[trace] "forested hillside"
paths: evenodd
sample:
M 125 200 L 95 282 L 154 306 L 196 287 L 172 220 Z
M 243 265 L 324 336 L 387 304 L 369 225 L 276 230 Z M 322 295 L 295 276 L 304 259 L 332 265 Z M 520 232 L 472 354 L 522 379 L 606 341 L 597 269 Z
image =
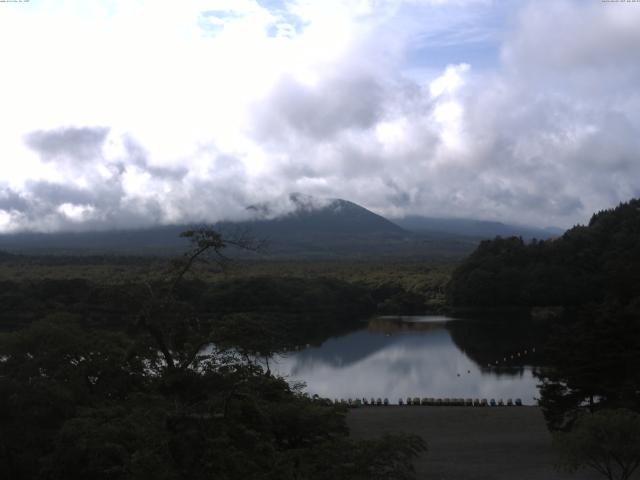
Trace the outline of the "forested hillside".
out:
M 640 230 L 640 200 L 634 199 L 615 208 L 594 214 L 587 226 L 576 226 L 555 240 L 525 242 L 520 238 L 503 238 L 482 242 L 476 251 L 454 271 L 448 292 L 449 300 L 454 306 L 487 307 L 504 307 L 563 306 L 566 313 L 551 324 L 551 337 L 545 349 L 546 367 L 537 373 L 541 383 L 539 401 L 550 429 L 570 429 L 582 413 L 603 409 L 624 408 L 640 411 L 640 378 L 636 366 L 640 363 Z
M 543 241 L 534 240 L 528 243 L 519 238 L 499 238 L 482 242 L 474 253 L 454 271 L 449 290 L 449 301 L 456 306 L 479 306 L 484 307 L 557 305 L 572 306 L 605 302 L 638 307 L 640 303 L 640 199 L 634 199 L 615 208 L 595 213 L 587 226 L 577 226 L 569 230 L 560 238 Z

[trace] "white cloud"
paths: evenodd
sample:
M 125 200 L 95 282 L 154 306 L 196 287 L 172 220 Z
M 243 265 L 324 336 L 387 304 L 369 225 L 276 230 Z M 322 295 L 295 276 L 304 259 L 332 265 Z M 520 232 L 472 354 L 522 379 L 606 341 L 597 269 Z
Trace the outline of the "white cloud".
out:
M 348 198 L 388 215 L 417 214 L 468 216 L 564 226 L 588 218 L 590 212 L 639 194 L 640 152 L 640 69 L 636 49 L 640 8 L 563 0 L 524 3 L 508 30 L 494 36 L 496 25 L 487 21 L 489 15 L 505 16 L 500 1 L 379 0 L 286 1 L 277 8 L 248 0 L 175 2 L 160 0 L 88 2 L 75 1 L 7 4 L 0 15 L 0 56 L 5 73 L 0 94 L 0 228 L 87 228 L 240 217 L 247 206 L 298 191 L 323 196 Z M 492 71 L 474 69 L 474 55 L 420 82 L 406 76 L 408 53 L 418 45 L 467 45 L 487 36 L 503 39 L 501 63 Z

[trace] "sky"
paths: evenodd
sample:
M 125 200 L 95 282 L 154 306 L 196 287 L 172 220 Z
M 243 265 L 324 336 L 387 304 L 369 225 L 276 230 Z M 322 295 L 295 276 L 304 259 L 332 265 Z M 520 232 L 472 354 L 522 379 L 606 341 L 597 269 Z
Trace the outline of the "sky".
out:
M 268 202 L 284 213 L 293 207 L 287 199 L 292 191 L 321 198 L 345 198 L 390 218 L 412 215 L 475 218 L 541 226 L 567 227 L 588 221 L 593 212 L 640 195 L 640 2 L 582 0 L 33 0 L 0 4 L 0 232 L 104 229 L 247 218 L 249 205 Z

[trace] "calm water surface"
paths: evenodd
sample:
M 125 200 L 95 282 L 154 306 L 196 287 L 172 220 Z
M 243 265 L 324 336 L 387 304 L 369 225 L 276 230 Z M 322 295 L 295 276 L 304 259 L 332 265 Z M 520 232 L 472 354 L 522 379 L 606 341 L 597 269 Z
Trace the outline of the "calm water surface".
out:
M 500 348 L 492 348 L 471 336 L 457 333 L 455 342 L 452 333 L 464 331 L 464 320 L 455 320 L 441 316 L 423 316 L 419 317 L 382 317 L 373 320 L 361 330 L 328 340 L 318 347 L 309 347 L 274 359 L 271 368 L 292 381 L 305 381 L 308 393 L 330 398 L 388 397 L 391 403 L 397 403 L 398 399 L 412 396 L 442 398 L 446 397 L 500 399 L 521 398 L 524 404 L 535 404 L 538 393 L 535 378 L 521 342 L 510 349 L 517 361 L 504 360 L 505 345 L 503 339 Z M 465 350 L 473 351 L 475 360 Z M 461 346 L 461 338 L 466 344 Z

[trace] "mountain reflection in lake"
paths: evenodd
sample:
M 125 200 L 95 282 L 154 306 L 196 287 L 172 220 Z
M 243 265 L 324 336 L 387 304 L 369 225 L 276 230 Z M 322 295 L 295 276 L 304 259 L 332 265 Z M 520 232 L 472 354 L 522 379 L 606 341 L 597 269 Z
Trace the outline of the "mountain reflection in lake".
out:
M 467 355 L 459 340 L 473 342 L 475 325 L 484 330 L 484 323 L 426 316 L 417 317 L 376 318 L 361 330 L 328 340 L 318 347 L 311 347 L 276 358 L 271 368 L 290 380 L 306 382 L 308 394 L 331 398 L 388 398 L 393 403 L 409 396 L 444 398 L 521 398 L 524 404 L 535 404 L 538 394 L 534 377 L 523 346 L 516 342 L 510 348 L 513 353 L 520 352 L 522 356 L 515 361 L 504 361 L 505 351 L 511 350 L 504 340 L 495 351 L 496 362 L 500 356 L 500 368 L 482 366 Z M 483 351 L 481 358 L 492 358 L 491 352 Z

